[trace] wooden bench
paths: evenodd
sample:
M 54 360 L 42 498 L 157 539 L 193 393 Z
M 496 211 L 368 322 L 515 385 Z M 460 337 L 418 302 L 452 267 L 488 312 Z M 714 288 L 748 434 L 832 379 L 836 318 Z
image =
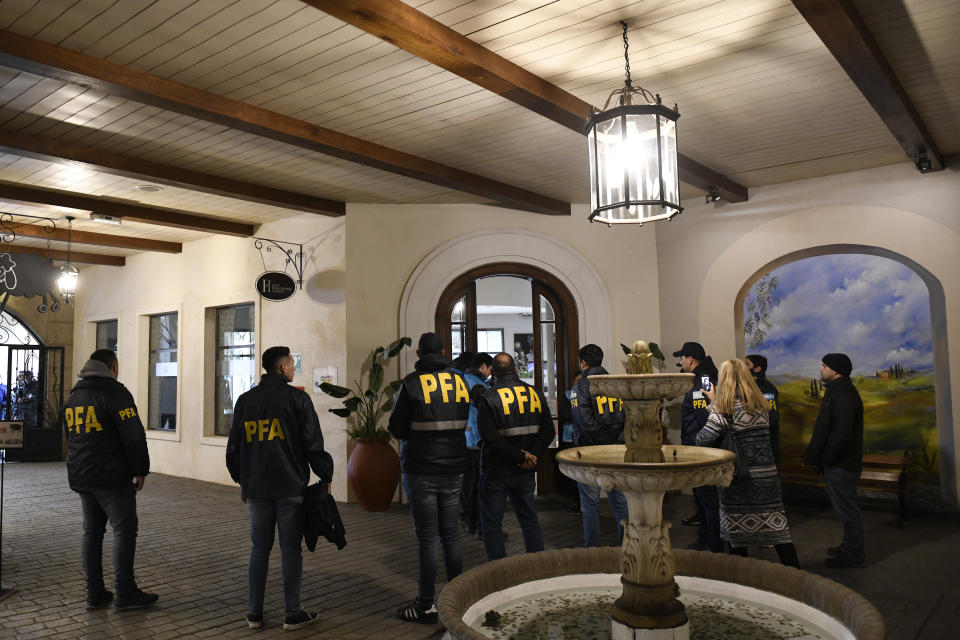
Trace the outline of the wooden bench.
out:
M 907 484 L 908 467 L 912 461 L 912 457 L 906 451 L 904 455 L 894 455 L 865 453 L 863 457 L 863 468 L 858 485 L 861 490 L 887 492 L 897 494 L 898 504 L 898 527 L 902 528 L 906 518 Z M 781 448 L 778 472 L 782 484 L 803 485 L 825 487 L 824 479 L 813 467 L 801 465 L 806 450 L 794 448 Z

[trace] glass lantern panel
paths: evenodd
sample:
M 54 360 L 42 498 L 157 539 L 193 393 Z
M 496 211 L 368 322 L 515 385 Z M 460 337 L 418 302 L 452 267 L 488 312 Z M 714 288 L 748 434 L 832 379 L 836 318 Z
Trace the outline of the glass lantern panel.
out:
M 451 315 L 451 322 L 453 323 L 466 322 L 466 317 L 465 311 L 466 303 L 466 297 L 464 296 L 455 304 Z
M 624 148 L 622 134 L 622 119 L 618 117 L 598 123 L 595 128 L 597 139 L 597 158 L 596 169 L 599 186 L 599 199 L 598 206 L 602 207 L 621 201 L 624 197 L 624 182 L 623 178 L 624 164 Z M 607 212 L 607 216 L 620 217 L 622 212 Z
M 679 182 L 677 162 L 677 156 L 676 121 L 660 116 L 661 140 L 662 171 L 664 188 L 663 199 L 670 203 L 679 204 Z
M 595 211 L 598 205 L 597 196 L 597 181 L 595 139 L 596 141 L 595 129 L 591 126 L 588 136 L 588 149 L 590 173 L 590 207 L 591 211 Z

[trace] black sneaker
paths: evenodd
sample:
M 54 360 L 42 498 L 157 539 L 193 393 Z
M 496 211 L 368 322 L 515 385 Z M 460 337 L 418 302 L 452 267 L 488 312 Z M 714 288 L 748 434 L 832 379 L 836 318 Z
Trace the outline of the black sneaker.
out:
M 294 630 L 312 623 L 318 620 L 318 614 L 302 610 L 297 613 L 292 615 L 286 615 L 283 626 L 283 630 Z
M 828 556 L 833 557 L 838 557 L 844 555 L 844 550 L 842 545 L 835 547 L 828 547 L 826 551 Z
M 249 613 L 245 616 L 244 620 L 248 627 L 252 629 L 259 629 L 262 627 L 263 619 L 263 614 L 255 614 Z
M 105 589 L 101 592 L 96 594 L 88 594 L 86 601 L 86 610 L 95 610 L 103 608 L 107 606 L 112 602 L 114 595 L 111 591 Z
M 157 594 L 149 593 L 143 591 L 138 588 L 133 591 L 124 595 L 118 595 L 115 604 L 116 610 L 127 610 L 143 608 L 151 606 L 156 603 L 159 597 Z
M 698 515 L 694 514 L 695 515 L 681 519 L 681 524 L 685 526 L 700 526 L 700 521 Z
M 429 608 L 423 608 L 416 598 L 412 603 L 396 611 L 396 616 L 399 620 L 424 624 L 438 624 L 438 611 L 436 605 L 432 604 Z

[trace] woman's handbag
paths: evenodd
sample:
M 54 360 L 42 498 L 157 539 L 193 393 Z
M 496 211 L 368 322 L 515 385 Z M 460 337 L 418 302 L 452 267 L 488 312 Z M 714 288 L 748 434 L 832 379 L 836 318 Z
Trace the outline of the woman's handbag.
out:
M 733 426 L 733 415 L 723 414 L 726 424 L 718 442 L 717 447 L 734 453 L 735 459 L 734 481 L 741 480 L 749 480 L 751 477 L 749 468 L 741 452 L 740 444 Z

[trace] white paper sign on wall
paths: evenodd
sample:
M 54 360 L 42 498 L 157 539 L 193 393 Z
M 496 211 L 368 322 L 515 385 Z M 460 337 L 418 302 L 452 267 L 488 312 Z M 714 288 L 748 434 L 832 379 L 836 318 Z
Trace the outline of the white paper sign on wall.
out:
M 334 385 L 338 384 L 337 379 L 337 367 L 333 366 L 328 366 L 324 367 L 317 367 L 313 369 L 313 393 L 321 393 L 320 387 L 322 383 L 326 382 Z

